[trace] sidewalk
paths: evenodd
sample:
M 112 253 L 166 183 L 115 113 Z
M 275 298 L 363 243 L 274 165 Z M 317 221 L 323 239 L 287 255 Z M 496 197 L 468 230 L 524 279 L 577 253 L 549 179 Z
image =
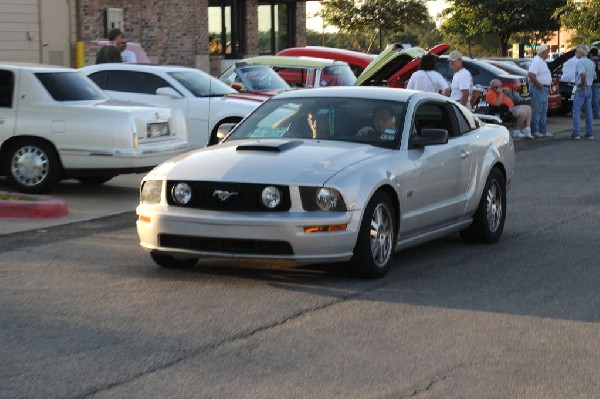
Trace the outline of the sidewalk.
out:
M 0 218 L 0 240 L 4 234 L 23 231 L 44 229 L 54 226 L 95 219 L 126 212 L 133 212 L 138 204 L 139 196 L 139 185 L 144 174 L 118 176 L 105 184 L 96 186 L 86 186 L 74 181 L 65 181 L 50 195 L 67 203 L 68 216 L 53 218 Z M 515 140 L 515 150 L 540 145 L 549 145 L 552 141 L 569 139 L 572 131 L 572 118 L 568 116 L 553 116 L 548 118 L 548 130 L 555 135 L 551 138 L 521 139 Z M 0 192 L 10 192 L 15 191 L 0 177 Z M 594 120 L 594 130 L 597 140 L 600 140 L 600 120 Z

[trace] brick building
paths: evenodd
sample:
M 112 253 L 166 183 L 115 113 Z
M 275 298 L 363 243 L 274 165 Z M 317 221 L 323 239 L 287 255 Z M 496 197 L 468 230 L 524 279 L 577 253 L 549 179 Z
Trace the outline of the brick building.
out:
M 306 45 L 306 3 L 292 0 L 266 1 L 258 0 L 0 0 L 0 60 L 34 62 L 76 66 L 81 63 L 90 64 L 94 62 L 97 47 L 92 41 L 106 37 L 107 30 L 111 27 L 120 27 L 129 41 L 139 42 L 153 62 L 163 64 L 177 64 L 195 67 L 215 74 L 226 65 L 236 59 L 262 54 L 273 54 L 282 48 Z

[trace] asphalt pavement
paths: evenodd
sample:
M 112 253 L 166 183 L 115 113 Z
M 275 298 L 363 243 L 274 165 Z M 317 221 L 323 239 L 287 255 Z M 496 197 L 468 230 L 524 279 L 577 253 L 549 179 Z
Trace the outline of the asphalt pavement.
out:
M 102 185 L 94 186 L 87 186 L 71 180 L 62 182 L 56 190 L 49 196 L 65 203 L 67 210 L 67 214 L 57 212 L 58 217 L 41 217 L 37 216 L 19 217 L 4 217 L 0 211 L 0 235 L 24 231 L 45 229 L 54 226 L 96 219 L 112 215 L 134 211 L 137 205 L 139 185 L 144 174 L 134 174 L 130 175 L 121 175 Z M 548 118 L 548 130 L 555 135 L 551 138 L 519 139 L 515 141 L 516 150 L 538 145 L 551 145 L 552 141 L 563 140 L 569 140 L 572 128 L 572 118 L 568 116 L 553 116 Z M 13 191 L 4 179 L 0 179 L 0 193 Z M 600 120 L 594 120 L 594 130 L 598 139 L 600 139 Z M 14 202 L 0 201 L 0 209 L 15 206 Z M 581 144 L 585 146 L 585 140 L 581 140 Z M 582 119 L 582 128 L 585 123 Z

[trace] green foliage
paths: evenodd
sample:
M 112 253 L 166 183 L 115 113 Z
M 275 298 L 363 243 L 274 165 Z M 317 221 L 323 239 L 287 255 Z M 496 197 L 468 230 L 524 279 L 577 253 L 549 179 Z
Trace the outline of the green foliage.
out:
M 563 6 L 566 0 L 449 0 L 450 6 L 442 14 L 446 18 L 441 27 L 444 34 L 462 37 L 465 44 L 469 44 L 482 35 L 492 34 L 496 36 L 502 54 L 506 56 L 510 37 L 518 33 L 529 33 L 531 37 L 542 38 L 559 29 L 559 19 L 553 14 L 557 8 Z
M 351 0 L 328 0 L 323 2 L 320 14 L 326 24 L 337 28 L 343 33 L 347 33 L 354 36 L 355 41 L 360 42 L 361 37 L 367 38 L 367 50 L 377 41 L 381 41 L 382 46 L 403 34 L 407 25 L 417 25 L 425 23 L 428 19 L 427 8 L 423 0 L 366 0 L 358 3 Z
M 561 22 L 565 27 L 574 31 L 569 44 L 573 47 L 583 43 L 591 43 L 600 40 L 600 1 L 596 0 L 567 0 L 567 3 L 562 7 L 556 10 L 554 16 L 559 17 Z

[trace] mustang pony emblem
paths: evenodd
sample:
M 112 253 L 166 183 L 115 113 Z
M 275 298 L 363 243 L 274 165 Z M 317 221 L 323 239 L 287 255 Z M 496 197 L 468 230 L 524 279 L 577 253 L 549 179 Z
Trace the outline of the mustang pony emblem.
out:
M 219 197 L 217 198 L 221 201 L 225 201 L 229 199 L 230 197 L 238 195 L 238 192 L 233 192 L 222 190 L 215 190 L 213 193 L 213 197 Z

